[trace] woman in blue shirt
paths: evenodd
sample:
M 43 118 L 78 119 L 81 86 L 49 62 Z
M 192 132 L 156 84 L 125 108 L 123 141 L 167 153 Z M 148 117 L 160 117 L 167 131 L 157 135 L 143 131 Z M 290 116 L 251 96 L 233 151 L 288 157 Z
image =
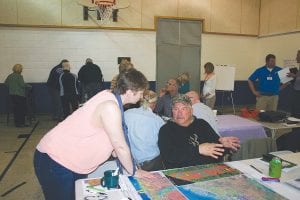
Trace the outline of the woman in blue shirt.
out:
M 157 100 L 157 96 L 155 92 L 151 91 L 147 91 L 145 94 L 140 107 L 127 110 L 124 114 L 125 114 L 125 121 L 127 125 L 128 129 L 129 139 L 130 144 L 132 153 L 136 163 L 144 170 L 149 171 L 154 171 L 163 169 L 163 167 L 157 142 L 158 142 L 158 135 L 160 127 L 164 124 L 164 121 L 157 115 L 153 113 Z

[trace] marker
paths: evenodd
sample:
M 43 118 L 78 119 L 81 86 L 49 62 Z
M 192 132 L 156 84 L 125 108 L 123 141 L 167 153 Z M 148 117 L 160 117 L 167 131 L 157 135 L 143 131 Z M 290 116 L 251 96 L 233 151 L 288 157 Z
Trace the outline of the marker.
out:
M 96 188 L 95 188 L 92 186 L 88 186 L 86 187 L 90 190 L 92 190 L 102 195 L 107 195 L 105 192 L 104 194 L 105 190 L 104 189 Z
M 261 181 L 269 181 L 276 182 L 280 182 L 280 179 L 279 178 L 265 177 L 260 178 L 263 180 Z
M 263 173 L 263 172 L 252 165 L 249 166 L 251 167 L 260 173 L 264 174 Z

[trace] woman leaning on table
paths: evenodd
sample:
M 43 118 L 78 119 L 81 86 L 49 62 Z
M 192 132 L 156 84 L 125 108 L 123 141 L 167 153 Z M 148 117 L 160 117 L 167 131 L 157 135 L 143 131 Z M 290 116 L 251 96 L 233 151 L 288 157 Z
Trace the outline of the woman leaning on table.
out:
M 135 171 L 135 167 L 131 155 L 130 149 L 126 141 L 127 137 L 127 130 L 123 116 L 123 105 L 130 103 L 135 103 L 141 99 L 144 91 L 148 85 L 148 81 L 142 73 L 134 69 L 131 69 L 120 74 L 117 79 L 116 87 L 112 92 L 108 90 L 103 91 L 94 96 L 81 107 L 51 130 L 43 137 L 37 146 L 34 158 L 34 162 L 35 172 L 40 183 L 46 199 L 65 200 L 69 200 L 74 199 L 75 187 L 75 181 L 94 171 L 97 167 L 108 159 L 112 153 L 116 156 L 126 171 L 130 174 L 134 174 L 138 176 L 150 176 L 146 172 L 139 170 Z

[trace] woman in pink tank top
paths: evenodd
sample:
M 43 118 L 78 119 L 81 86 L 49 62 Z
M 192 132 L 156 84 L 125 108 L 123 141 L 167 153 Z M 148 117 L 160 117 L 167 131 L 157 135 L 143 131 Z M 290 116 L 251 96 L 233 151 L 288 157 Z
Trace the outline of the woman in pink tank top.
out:
M 123 109 L 123 105 L 131 103 L 136 103 L 142 98 L 144 90 L 148 87 L 148 81 L 142 73 L 134 69 L 131 69 L 118 75 L 117 85 L 113 92 L 107 90 L 99 93 L 88 101 L 71 115 L 47 133 L 41 140 L 37 146 L 34 158 L 34 162 L 35 172 L 40 183 L 45 197 L 45 199 L 66 200 L 70 200 L 75 198 L 75 180 L 83 178 L 89 173 L 96 169 L 99 165 L 103 163 L 111 156 L 112 152 L 117 156 L 119 163 L 128 173 L 134 174 L 135 170 L 134 163 L 132 159 L 128 141 L 126 125 L 124 120 Z M 144 175 L 145 172 L 137 170 L 137 175 Z

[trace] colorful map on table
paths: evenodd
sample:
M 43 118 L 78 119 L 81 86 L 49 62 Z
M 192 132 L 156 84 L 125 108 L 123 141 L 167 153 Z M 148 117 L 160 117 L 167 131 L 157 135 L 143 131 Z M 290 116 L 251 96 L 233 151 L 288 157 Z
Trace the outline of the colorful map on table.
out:
M 154 178 L 148 179 L 150 178 L 142 178 L 128 177 L 130 181 L 139 194 L 143 200 L 187 200 L 187 198 L 179 191 L 177 187 L 173 185 L 163 173 L 159 172 L 153 172 Z
M 225 164 L 209 164 L 207 165 L 201 165 L 182 168 L 171 169 L 163 171 L 164 174 L 173 182 L 177 185 L 184 185 L 193 183 L 198 182 L 210 180 L 236 175 L 241 173 L 239 170 L 232 168 Z
M 181 192 L 189 199 L 193 199 L 216 200 L 277 200 L 286 199 L 258 182 L 243 175 L 234 176 L 218 179 L 203 182 L 199 182 L 191 184 L 178 187 Z

